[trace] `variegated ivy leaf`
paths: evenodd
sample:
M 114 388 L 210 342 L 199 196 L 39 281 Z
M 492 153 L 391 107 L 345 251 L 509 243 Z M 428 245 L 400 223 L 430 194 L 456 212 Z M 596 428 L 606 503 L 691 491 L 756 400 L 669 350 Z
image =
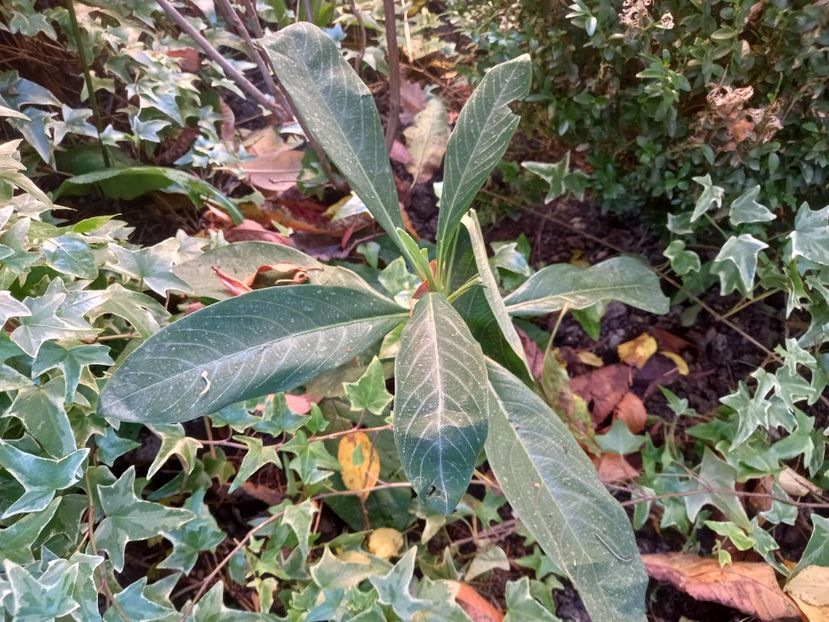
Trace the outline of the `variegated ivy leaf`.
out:
M 200 488 L 191 495 L 182 507 L 192 512 L 196 517 L 176 528 L 163 531 L 163 535 L 173 544 L 173 552 L 159 564 L 159 568 L 178 570 L 188 574 L 195 564 L 201 551 L 214 550 L 226 538 L 226 534 L 219 527 L 204 501 L 206 488 Z
M 115 570 L 120 573 L 124 567 L 124 548 L 129 541 L 144 540 L 155 536 L 160 532 L 174 529 L 195 517 L 193 513 L 187 510 L 166 507 L 160 504 L 141 500 L 135 493 L 135 469 L 132 465 L 117 481 L 110 485 L 97 485 L 101 506 L 105 515 L 95 531 L 94 537 L 99 549 L 107 552 Z
M 65 383 L 63 376 L 57 376 L 44 384 L 27 386 L 20 389 L 6 415 L 18 418 L 28 432 L 43 448 L 50 455 L 57 458 L 63 457 L 73 451 L 76 447 L 74 434 L 64 407 Z
M 721 208 L 724 194 L 724 189 L 713 184 L 709 173 L 704 176 L 693 177 L 692 180 L 702 186 L 703 190 L 696 202 L 690 221 L 693 223 L 713 207 Z
M 181 424 L 159 424 L 152 426 L 148 426 L 153 433 L 161 439 L 161 445 L 157 454 L 148 470 L 147 479 L 151 479 L 166 462 L 174 455 L 179 456 L 184 474 L 190 474 L 195 466 L 198 450 L 204 445 L 196 439 L 188 436 Z
M 762 222 L 767 222 L 775 219 L 776 215 L 757 201 L 761 188 L 759 185 L 755 185 L 741 195 L 731 203 L 729 210 L 729 219 L 732 225 L 736 226 L 747 223 Z
M 270 446 L 264 447 L 261 439 L 257 438 L 242 436 L 235 436 L 235 440 L 239 441 L 247 445 L 248 449 L 228 492 L 232 493 L 248 480 L 253 474 L 266 464 L 273 464 L 280 465 L 280 459 L 274 447 Z
M 377 591 L 379 602 L 392 608 L 397 615 L 403 620 L 412 620 L 420 612 L 428 610 L 430 605 L 429 601 L 413 597 L 410 590 L 410 586 L 413 576 L 417 547 L 412 547 L 385 576 L 372 576 L 368 579 Z
M 698 476 L 689 486 L 689 490 L 696 490 L 699 494 L 690 495 L 685 497 L 685 504 L 689 519 L 693 522 L 704 505 L 709 504 L 722 511 L 728 519 L 743 528 L 750 529 L 750 522 L 738 497 L 727 492 L 710 492 L 714 491 L 731 491 L 735 489 L 736 475 L 735 469 L 716 456 L 710 448 L 706 447 Z
M 109 355 L 109 347 L 99 344 L 89 344 L 75 343 L 65 347 L 53 341 L 48 341 L 42 345 L 32 366 L 32 376 L 36 377 L 54 369 L 60 369 L 63 373 L 65 384 L 65 403 L 70 404 L 74 403 L 75 394 L 80 378 L 82 370 L 92 365 L 111 365 L 115 363 Z
M 795 230 L 788 235 L 791 242 L 791 257 L 801 257 L 822 265 L 829 266 L 829 205 L 819 210 L 811 210 L 807 203 L 802 203 L 795 217 Z
M 215 585 L 200 599 L 193 609 L 190 616 L 186 617 L 186 622 L 223 622 L 227 621 L 240 622 L 265 622 L 272 619 L 272 616 L 229 608 L 224 605 L 224 586 L 222 581 L 217 581 Z
M 27 316 L 31 316 L 31 310 L 25 305 L 12 297 L 11 293 L 7 291 L 0 291 L 0 321 L 4 326 L 8 320 L 12 318 Z
M 684 240 L 673 240 L 667 247 L 663 253 L 664 256 L 670 260 L 672 268 L 677 275 L 683 276 L 701 271 L 701 261 L 699 255 L 695 252 L 686 249 Z
M 178 241 L 174 237 L 153 246 L 136 250 L 131 250 L 117 245 L 111 244 L 109 248 L 116 258 L 118 262 L 108 267 L 115 271 L 138 280 L 160 295 L 166 297 L 169 291 L 185 293 L 190 291 L 189 285 L 173 272 L 173 261 L 178 245 Z
M 10 526 L 0 530 L 0 559 L 9 560 L 19 564 L 27 564 L 33 561 L 33 544 L 45 527 L 52 519 L 61 503 L 61 499 L 53 499 L 43 510 L 27 513 Z
M 560 619 L 533 597 L 530 591 L 530 583 L 528 577 L 522 577 L 520 580 L 507 582 L 505 594 L 506 596 L 507 612 L 503 622 L 560 622 Z
M 112 427 L 108 426 L 104 433 L 99 433 L 95 435 L 96 451 L 96 456 L 98 461 L 108 466 L 112 466 L 114 462 L 117 458 L 135 448 L 141 444 L 133 440 L 119 436 Z
M 75 235 L 63 235 L 45 240 L 42 244 L 43 255 L 47 265 L 61 273 L 83 279 L 94 280 L 98 274 L 98 269 L 95 256 L 90 248 L 82 239 Z
M 282 518 L 282 525 L 286 525 L 292 530 L 296 537 L 300 551 L 303 557 L 307 556 L 312 523 L 314 516 L 319 509 L 308 499 L 302 503 L 288 505 L 284 510 Z
M 36 577 L 23 567 L 8 560 L 3 564 L 11 589 L 11 601 L 8 611 L 15 622 L 49 622 L 68 615 L 79 608 L 79 604 L 73 597 L 73 590 L 78 574 L 78 565 L 72 565 L 56 576 Z
M 356 382 L 343 384 L 352 409 L 358 411 L 365 410 L 375 415 L 381 415 L 392 399 L 392 395 L 386 389 L 385 377 L 382 364 L 378 358 L 374 357 L 364 373 Z
M 67 302 L 72 300 L 67 293 L 53 291 L 37 297 L 27 296 L 22 303 L 29 309 L 29 314 L 19 318 L 20 325 L 11 333 L 10 337 L 21 349 L 32 357 L 36 357 L 42 344 L 48 340 L 67 339 L 82 339 L 95 336 L 96 332 L 86 323 L 78 324 L 78 320 L 82 320 L 82 316 L 64 317 L 62 308 Z
M 154 622 L 165 619 L 173 619 L 177 611 L 171 606 L 166 606 L 152 600 L 147 595 L 147 578 L 143 577 L 114 595 L 114 604 L 104 615 L 103 622 L 122 622 L 126 619 L 132 622 Z
M 712 264 L 712 272 L 719 275 L 722 295 L 727 295 L 736 289 L 745 295 L 750 296 L 753 288 L 759 253 L 769 246 L 748 233 L 737 236 L 731 236 L 725 243 Z

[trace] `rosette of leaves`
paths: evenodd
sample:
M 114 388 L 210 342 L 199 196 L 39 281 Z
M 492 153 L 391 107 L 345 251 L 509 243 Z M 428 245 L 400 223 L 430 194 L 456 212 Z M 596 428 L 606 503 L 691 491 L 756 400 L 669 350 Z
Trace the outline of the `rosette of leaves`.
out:
M 667 302 L 654 275 L 638 261 L 624 258 L 584 271 L 568 266 L 551 266 L 537 273 L 505 301 L 490 270 L 481 232 L 470 204 L 503 154 L 519 122 L 508 105 L 528 95 L 531 77 L 529 57 L 522 56 L 491 69 L 467 103 L 448 142 L 435 257 L 431 257 L 405 232 L 377 111 L 369 91 L 342 57 L 334 42 L 316 27 L 301 22 L 262 40 L 279 78 L 311 132 L 423 283 L 408 309 L 387 298 L 345 269 L 329 281 L 260 289 L 218 302 L 172 323 L 127 356 L 106 385 L 99 400 L 99 414 L 111 419 L 156 425 L 182 422 L 264 394 L 292 389 L 346 363 L 396 329 L 401 331 L 395 360 L 394 437 L 401 465 L 425 507 L 444 513 L 452 511 L 465 491 L 483 450 L 513 508 L 541 546 L 575 584 L 594 620 L 643 620 L 646 578 L 626 515 L 600 483 L 594 469 L 559 417 L 538 397 L 510 314 L 541 315 L 564 307 L 583 308 L 614 298 L 653 312 L 666 312 Z

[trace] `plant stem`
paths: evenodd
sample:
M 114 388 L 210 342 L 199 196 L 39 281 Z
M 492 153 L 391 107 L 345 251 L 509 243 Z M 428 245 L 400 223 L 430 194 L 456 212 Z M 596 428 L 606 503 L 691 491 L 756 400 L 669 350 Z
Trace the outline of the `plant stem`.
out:
M 389 151 L 395 139 L 400 111 L 400 64 L 397 40 L 395 12 L 395 0 L 383 0 L 385 29 L 387 50 L 387 60 L 389 68 L 389 108 L 384 140 Z
M 65 0 L 71 28 L 76 45 L 92 110 L 104 165 L 107 169 L 112 166 L 108 151 L 103 141 L 102 135 L 102 131 L 103 124 L 96 92 L 93 83 L 89 64 L 86 54 L 76 14 L 73 0 Z

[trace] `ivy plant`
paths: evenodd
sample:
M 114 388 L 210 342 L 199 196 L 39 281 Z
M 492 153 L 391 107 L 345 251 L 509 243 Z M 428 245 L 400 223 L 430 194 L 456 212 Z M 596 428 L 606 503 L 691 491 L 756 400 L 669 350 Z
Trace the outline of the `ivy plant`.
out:
M 593 467 L 560 418 L 537 395 L 511 315 L 541 315 L 565 307 L 581 309 L 613 298 L 652 312 L 667 312 L 668 304 L 655 275 L 633 258 L 616 258 L 585 271 L 571 266 L 551 266 L 537 273 L 507 299 L 502 298 L 489 265 L 481 231 L 471 206 L 475 195 L 500 160 L 519 122 L 508 104 L 528 96 L 531 78 L 530 59 L 526 54 L 491 69 L 462 110 L 448 144 L 434 257 L 405 231 L 376 108 L 371 95 L 328 36 L 311 24 L 299 23 L 262 41 L 278 76 L 305 123 L 422 282 L 407 308 L 387 298 L 348 269 L 315 271 L 310 283 L 260 289 L 221 301 L 173 322 L 125 357 L 100 394 L 98 412 L 106 418 L 158 426 L 183 422 L 260 395 L 293 389 L 344 364 L 391 333 L 399 336 L 394 363 L 395 387 L 393 421 L 396 448 L 409 481 L 427 509 L 450 513 L 466 490 L 482 449 L 514 511 L 541 546 L 574 583 L 594 620 L 643 620 L 646 577 L 626 514 L 601 484 Z M 294 250 L 300 266 L 316 262 Z

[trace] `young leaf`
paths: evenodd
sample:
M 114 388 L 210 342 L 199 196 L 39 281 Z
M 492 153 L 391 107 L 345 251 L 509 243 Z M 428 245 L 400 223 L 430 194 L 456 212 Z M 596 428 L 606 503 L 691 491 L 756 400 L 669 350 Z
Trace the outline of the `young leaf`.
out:
M 369 90 L 342 56 L 334 41 L 321 30 L 309 23 L 301 22 L 287 27 L 263 40 L 263 46 L 270 58 L 280 82 L 290 96 L 305 124 L 369 210 L 390 237 L 398 243 L 397 229 L 403 227 L 395 188 L 381 129 L 380 119 Z
M 654 313 L 663 314 L 669 311 L 669 299 L 662 293 L 658 277 L 641 261 L 628 257 L 616 257 L 584 269 L 570 264 L 553 264 L 542 269 L 529 278 L 523 285 L 505 299 L 508 311 L 515 316 L 525 316 L 542 315 L 560 310 L 566 303 L 570 308 L 582 309 L 598 303 L 614 300 Z
M 647 580 L 627 516 L 599 481 L 595 469 L 558 416 L 531 390 L 514 376 L 496 364 L 488 361 L 487 368 L 493 396 L 490 400 L 490 432 L 486 445 L 487 457 L 508 500 L 520 519 L 545 552 L 567 575 L 578 591 L 593 620 L 645 620 L 644 605 Z
M 213 412 L 237 401 L 292 388 L 352 358 L 378 340 L 406 316 L 400 307 L 371 294 L 346 288 L 299 285 L 258 290 L 217 303 L 177 321 L 149 339 L 128 357 L 106 385 L 100 396 L 99 411 L 103 416 L 152 424 L 180 422 Z
M 518 125 L 519 118 L 510 111 L 509 104 L 528 95 L 531 81 L 531 64 L 529 55 L 525 54 L 497 66 L 490 70 L 464 106 L 447 146 L 437 236 L 439 243 L 439 265 L 443 266 L 451 246 L 451 242 L 463 216 L 477 193 L 493 169 L 501 159 Z
M 423 503 L 431 509 L 447 514 L 453 510 L 468 486 L 477 457 L 486 439 L 488 398 L 485 386 L 486 370 L 480 346 L 473 338 L 460 315 L 441 294 L 431 293 L 419 300 L 415 306 L 412 319 L 401 335 L 400 351 L 395 362 L 396 393 L 394 408 L 394 433 L 396 445 L 406 474 Z

